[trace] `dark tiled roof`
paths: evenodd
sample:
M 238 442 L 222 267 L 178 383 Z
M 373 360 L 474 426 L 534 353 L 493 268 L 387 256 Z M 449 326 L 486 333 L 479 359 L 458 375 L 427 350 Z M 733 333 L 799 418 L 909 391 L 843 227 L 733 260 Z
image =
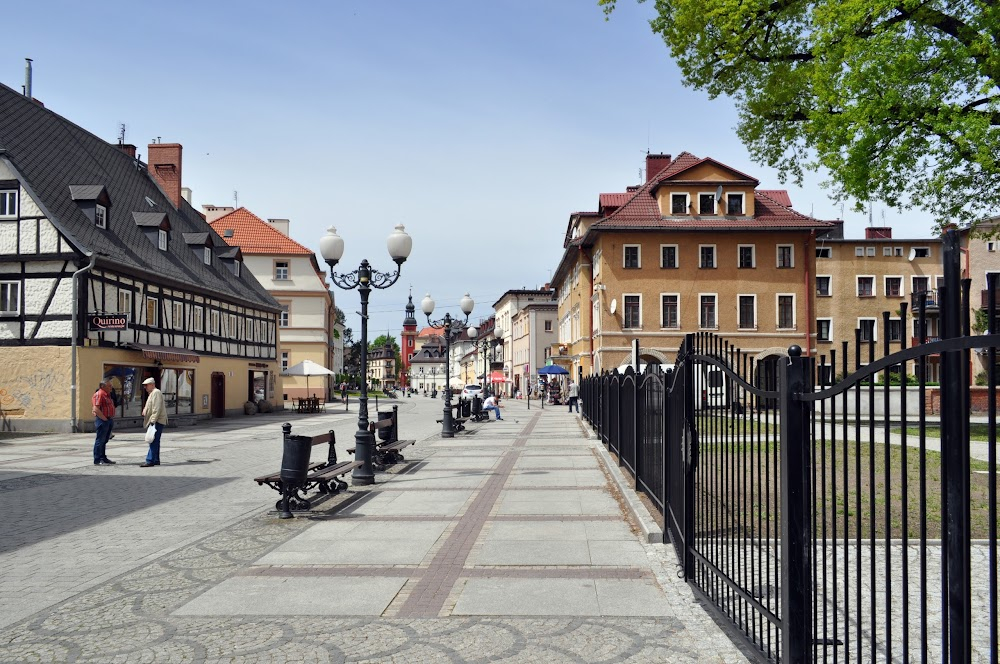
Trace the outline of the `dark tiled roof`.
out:
M 164 219 L 168 218 L 165 212 L 137 212 L 133 211 L 132 216 L 137 226 L 150 227 L 160 227 L 163 223 Z
M 186 244 L 191 245 L 198 245 L 203 246 L 212 244 L 208 241 L 209 233 L 205 232 L 189 232 L 183 233 L 183 237 Z
M 183 241 L 184 233 L 210 233 L 216 246 L 223 244 L 196 210 L 183 200 L 176 209 L 146 171 L 146 167 L 116 147 L 8 87 L 0 86 L 0 158 L 9 161 L 26 187 L 51 221 L 81 254 L 98 254 L 97 266 L 126 272 L 153 282 L 165 278 L 226 299 L 277 310 L 277 303 L 246 269 L 239 278 L 223 266 L 206 266 Z M 73 197 L 70 187 L 81 183 L 105 188 L 110 199 L 107 229 L 99 229 L 91 222 Z M 158 212 L 167 214 L 172 231 L 168 251 L 161 251 L 147 239 L 131 212 Z
M 101 197 L 102 192 L 106 194 L 105 186 L 101 185 L 70 185 L 70 194 L 72 199 L 78 201 L 85 201 L 96 200 Z

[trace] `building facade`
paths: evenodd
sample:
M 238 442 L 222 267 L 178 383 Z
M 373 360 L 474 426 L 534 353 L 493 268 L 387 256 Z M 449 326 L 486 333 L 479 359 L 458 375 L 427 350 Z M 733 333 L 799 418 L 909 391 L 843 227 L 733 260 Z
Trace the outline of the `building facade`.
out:
M 525 383 L 526 368 L 529 375 L 538 368 L 528 366 L 534 361 L 529 353 L 523 355 L 519 361 L 514 359 L 515 340 L 514 319 L 526 305 L 537 303 L 551 303 L 556 293 L 547 286 L 540 289 L 515 289 L 506 291 L 493 305 L 495 323 L 503 332 L 500 346 L 502 353 L 500 360 L 503 364 L 501 369 L 507 381 L 498 387 L 498 392 L 505 396 L 512 396 L 515 390 L 523 387 Z
M 174 422 L 244 413 L 245 402 L 273 398 L 277 384 L 277 303 L 243 266 L 241 251 L 227 245 L 181 195 L 182 147 L 178 144 L 149 144 L 148 164 L 137 160 L 135 146 L 110 144 L 11 89 L 0 85 L 0 244 L 0 413 L 1 425 L 8 430 L 63 431 L 93 429 L 90 399 L 102 379 L 112 383 L 122 426 L 141 424 L 144 378 L 154 377 Z
M 335 299 L 313 252 L 289 237 L 290 223 L 288 219 L 262 219 L 243 207 L 235 209 L 206 205 L 203 210 L 210 225 L 230 246 L 238 247 L 244 256 L 245 266 L 276 300 L 281 308 L 279 316 L 279 356 L 282 370 L 307 359 L 335 371 L 331 363 L 331 349 L 334 345 Z M 335 376 L 312 376 L 308 381 L 302 376 L 283 376 L 278 396 L 284 401 L 321 394 L 328 398 L 335 390 Z

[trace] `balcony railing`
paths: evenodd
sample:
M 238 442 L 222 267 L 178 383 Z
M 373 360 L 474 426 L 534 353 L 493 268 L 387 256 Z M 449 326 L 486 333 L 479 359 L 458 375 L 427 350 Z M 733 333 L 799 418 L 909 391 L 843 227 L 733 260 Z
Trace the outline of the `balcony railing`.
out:
M 918 312 L 918 306 L 920 297 L 922 293 L 926 293 L 926 312 L 937 312 L 939 308 L 938 290 L 934 289 L 927 291 L 919 291 L 911 293 L 911 309 L 915 316 Z

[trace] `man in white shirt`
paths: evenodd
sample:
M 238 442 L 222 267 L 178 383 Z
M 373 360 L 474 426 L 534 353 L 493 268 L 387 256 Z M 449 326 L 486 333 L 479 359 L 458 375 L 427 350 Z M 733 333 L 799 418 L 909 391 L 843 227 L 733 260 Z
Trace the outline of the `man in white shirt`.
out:
M 150 377 L 144 380 L 142 384 L 148 395 L 146 403 L 142 411 L 144 418 L 144 427 L 154 427 L 155 433 L 153 440 L 149 444 L 149 448 L 145 462 L 139 467 L 151 467 L 160 465 L 160 440 L 162 432 L 168 421 L 163 394 L 156 387 L 154 378 Z
M 496 420 L 498 421 L 502 420 L 500 413 L 499 405 L 495 397 L 491 393 L 491 395 L 487 397 L 483 404 L 483 411 L 495 411 L 496 415 Z

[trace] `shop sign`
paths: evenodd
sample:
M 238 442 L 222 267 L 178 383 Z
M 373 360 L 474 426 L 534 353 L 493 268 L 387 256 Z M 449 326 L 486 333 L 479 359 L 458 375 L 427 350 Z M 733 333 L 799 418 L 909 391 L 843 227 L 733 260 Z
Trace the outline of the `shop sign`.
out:
M 128 318 L 127 314 L 88 314 L 88 331 L 116 330 L 128 330 Z

